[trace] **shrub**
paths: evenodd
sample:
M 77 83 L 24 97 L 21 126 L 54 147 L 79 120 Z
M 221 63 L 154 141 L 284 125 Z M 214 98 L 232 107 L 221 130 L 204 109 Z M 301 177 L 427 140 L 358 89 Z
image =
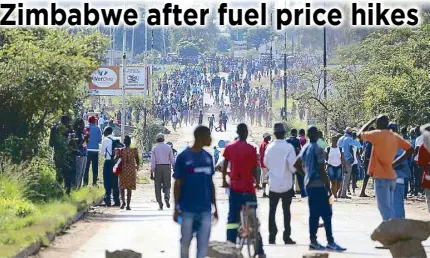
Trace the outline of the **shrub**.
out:
M 141 152 L 142 151 L 150 151 L 152 147 L 152 144 L 155 143 L 156 134 L 164 132 L 165 127 L 163 126 L 161 121 L 153 117 L 149 116 L 148 115 L 147 122 L 147 126 L 145 130 L 144 125 L 144 124 L 143 120 L 139 123 L 134 131 L 134 137 L 132 138 L 136 139 L 137 144 Z
M 29 199 L 35 202 L 48 202 L 49 200 L 61 198 L 64 194 L 62 186 L 57 182 L 56 177 L 56 171 L 52 164 L 48 160 L 40 158 L 34 158 L 30 163 L 28 169 L 37 173 L 37 184 L 31 185 L 30 190 L 30 194 Z

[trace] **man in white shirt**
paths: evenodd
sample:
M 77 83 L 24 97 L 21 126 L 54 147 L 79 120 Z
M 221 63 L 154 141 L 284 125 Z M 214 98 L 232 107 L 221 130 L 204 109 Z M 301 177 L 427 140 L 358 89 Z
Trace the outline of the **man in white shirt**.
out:
M 278 203 L 281 198 L 284 217 L 284 228 L 283 239 L 285 244 L 296 244 L 291 238 L 291 225 L 290 227 L 291 218 L 290 207 L 293 195 L 293 175 L 296 170 L 294 166 L 296 159 L 296 153 L 294 147 L 285 140 L 286 130 L 282 123 L 276 123 L 274 126 L 274 133 L 276 140 L 269 144 L 265 152 L 264 163 L 269 171 L 269 197 L 270 201 L 269 222 L 269 244 L 275 244 L 276 240 L 277 229 L 275 217 Z
M 102 143 L 101 152 L 104 159 L 103 173 L 103 177 L 105 192 L 104 203 L 105 201 L 106 206 L 111 207 L 111 194 L 113 194 L 114 206 L 120 206 L 119 192 L 118 183 L 118 178 L 113 172 L 114 163 L 113 159 L 115 155 L 113 151 L 112 145 L 114 141 L 113 135 L 113 131 L 112 127 L 107 126 L 105 129 L 103 134 L 105 138 L 103 139 Z

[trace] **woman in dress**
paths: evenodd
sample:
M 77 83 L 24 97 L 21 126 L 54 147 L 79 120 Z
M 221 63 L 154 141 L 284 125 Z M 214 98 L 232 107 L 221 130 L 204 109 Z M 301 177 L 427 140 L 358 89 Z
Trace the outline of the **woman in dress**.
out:
M 131 140 L 129 136 L 125 136 L 124 141 L 125 148 L 121 150 L 120 155 L 121 160 L 122 164 L 122 170 L 119 176 L 119 187 L 121 192 L 121 196 L 122 202 L 121 209 L 124 209 L 125 205 L 127 204 L 126 210 L 131 210 L 130 205 L 131 200 L 132 190 L 136 190 L 137 171 L 140 163 L 139 158 L 138 152 L 136 148 L 130 148 Z M 125 203 L 125 190 L 127 190 L 127 203 Z

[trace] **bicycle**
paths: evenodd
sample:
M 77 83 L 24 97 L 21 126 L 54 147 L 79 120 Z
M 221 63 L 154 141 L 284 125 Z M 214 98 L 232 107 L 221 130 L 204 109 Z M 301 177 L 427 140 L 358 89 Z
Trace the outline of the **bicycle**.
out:
M 238 231 L 239 245 L 239 249 L 241 253 L 245 243 L 247 247 L 249 257 L 257 257 L 257 254 L 260 247 L 259 245 L 260 241 L 260 235 L 259 230 L 260 224 L 256 215 L 256 210 L 257 202 L 247 202 L 246 205 L 242 205 L 242 209 L 240 213 L 240 222 Z

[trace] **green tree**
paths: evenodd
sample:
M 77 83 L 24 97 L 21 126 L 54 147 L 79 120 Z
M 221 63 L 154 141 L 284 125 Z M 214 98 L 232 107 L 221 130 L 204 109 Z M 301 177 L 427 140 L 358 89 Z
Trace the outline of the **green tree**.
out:
M 218 37 L 216 41 L 216 47 L 217 51 L 222 52 L 228 52 L 231 48 L 231 42 L 227 37 L 221 36 L 222 37 Z
M 191 42 L 185 41 L 183 41 L 178 44 L 178 48 L 179 56 L 182 57 L 197 57 L 199 54 L 198 46 L 195 44 Z
M 254 48 L 257 50 L 262 45 L 266 42 L 268 42 L 270 38 L 270 30 L 266 29 L 257 28 L 253 29 L 249 29 L 246 33 L 245 39 L 247 42 L 248 48 Z
M 65 30 L 43 29 L 9 29 L 0 31 L 3 45 L 0 54 L 0 75 L 2 79 L 0 85 L 0 112 L 2 116 L 0 122 L 0 150 L 6 148 L 5 144 L 7 138 L 12 137 L 17 148 L 22 148 L 24 143 L 29 147 L 35 147 L 48 130 L 48 126 L 57 120 L 61 114 L 69 113 L 76 102 L 79 87 L 84 87 L 88 81 L 90 73 L 100 64 L 103 57 L 103 52 L 106 48 L 106 39 L 99 34 L 83 32 L 72 34 Z

